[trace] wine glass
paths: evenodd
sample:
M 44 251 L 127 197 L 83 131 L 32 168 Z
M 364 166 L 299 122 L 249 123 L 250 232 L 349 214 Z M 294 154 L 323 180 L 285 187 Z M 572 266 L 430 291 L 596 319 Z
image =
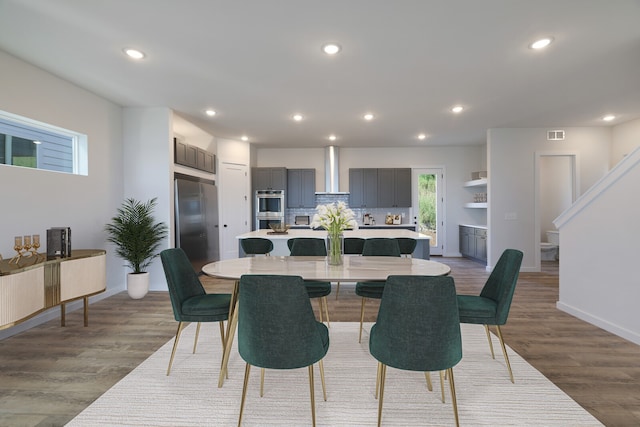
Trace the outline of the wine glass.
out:
M 23 248 L 25 251 L 25 253 L 30 251 L 30 250 L 32 246 L 31 236 L 27 235 L 25 235 L 23 241 Z
M 16 236 L 14 240 L 14 250 L 19 254 L 23 248 L 22 236 Z
M 40 246 L 40 235 L 37 234 L 32 236 L 32 241 L 33 239 L 32 245 L 33 249 L 32 252 L 36 255 L 38 254 L 38 250 Z

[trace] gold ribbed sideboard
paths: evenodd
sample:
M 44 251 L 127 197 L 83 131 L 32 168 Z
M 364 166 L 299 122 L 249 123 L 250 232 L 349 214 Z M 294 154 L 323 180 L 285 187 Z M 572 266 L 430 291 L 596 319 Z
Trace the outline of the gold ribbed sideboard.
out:
M 65 304 L 78 299 L 82 298 L 84 303 L 84 326 L 88 326 L 88 298 L 106 290 L 106 251 L 97 249 L 85 249 L 83 250 L 73 250 L 70 257 L 45 260 L 38 262 L 30 258 L 23 258 L 18 265 L 7 260 L 0 260 L 0 330 L 14 326 L 44 311 L 57 306 L 61 307 L 61 326 L 65 326 Z

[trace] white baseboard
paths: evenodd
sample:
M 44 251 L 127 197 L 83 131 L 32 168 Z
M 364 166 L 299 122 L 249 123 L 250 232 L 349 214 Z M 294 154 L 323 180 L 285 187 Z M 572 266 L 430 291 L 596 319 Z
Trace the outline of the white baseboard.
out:
M 577 308 L 566 304 L 560 301 L 555 304 L 558 309 L 571 315 L 579 319 L 587 322 L 627 340 L 635 344 L 640 345 L 640 333 L 632 331 L 614 324 L 599 317 L 592 315 Z

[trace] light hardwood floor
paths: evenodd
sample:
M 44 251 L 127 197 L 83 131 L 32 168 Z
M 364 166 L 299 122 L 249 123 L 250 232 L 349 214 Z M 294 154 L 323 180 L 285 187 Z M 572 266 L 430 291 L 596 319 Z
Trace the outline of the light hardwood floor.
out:
M 82 327 L 82 310 L 67 314 L 67 327 L 61 328 L 57 319 L 0 342 L 0 426 L 62 426 L 175 335 L 177 324 L 173 318 L 168 293 L 152 292 L 141 300 L 131 300 L 125 292 L 90 305 L 90 326 Z M 607 426 L 640 426 L 640 347 L 557 310 L 555 304 L 558 298 L 558 263 L 543 263 L 543 273 L 521 273 L 508 322 L 502 329 L 508 345 Z M 437 260 L 449 264 L 459 293 L 478 294 L 488 275 L 482 265 L 461 258 L 443 258 Z M 342 284 L 337 301 L 334 293 L 329 297 L 331 321 L 359 321 L 360 298 L 355 295 L 353 285 Z M 211 292 L 229 290 L 231 282 L 205 278 L 205 287 Z M 367 305 L 367 321 L 374 321 L 377 313 L 378 301 L 370 301 Z

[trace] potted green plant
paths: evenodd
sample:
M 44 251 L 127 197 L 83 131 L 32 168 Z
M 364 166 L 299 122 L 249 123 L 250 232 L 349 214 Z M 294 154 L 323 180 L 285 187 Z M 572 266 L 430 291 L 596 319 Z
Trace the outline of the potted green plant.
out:
M 131 298 L 140 299 L 149 291 L 149 276 L 146 270 L 154 258 L 158 256 L 161 243 L 168 233 L 167 225 L 161 222 L 155 223 L 153 213 L 157 199 L 153 198 L 144 203 L 133 198 L 127 198 L 117 211 L 117 215 L 112 218 L 110 223 L 105 225 L 105 231 L 107 235 L 107 241 L 116 245 L 116 254 L 126 261 L 126 265 L 133 271 L 127 276 L 127 290 Z

